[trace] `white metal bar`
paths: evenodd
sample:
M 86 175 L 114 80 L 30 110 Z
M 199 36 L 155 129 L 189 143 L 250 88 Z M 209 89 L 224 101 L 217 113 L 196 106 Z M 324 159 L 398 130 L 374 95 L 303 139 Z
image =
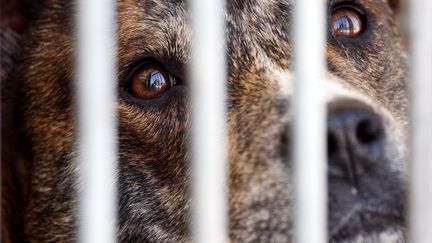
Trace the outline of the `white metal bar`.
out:
M 294 160 L 296 195 L 295 238 L 294 242 L 303 243 L 322 243 L 327 242 L 327 166 L 326 155 L 325 119 L 326 115 L 322 92 L 325 67 L 325 25 L 326 21 L 325 14 L 325 7 L 326 1 L 320 0 L 297 0 L 295 4 L 294 21 L 294 57 L 295 69 L 294 118 Z
M 117 154 L 116 137 L 117 133 L 116 110 L 116 72 L 115 55 L 116 45 L 115 2 L 111 0 L 79 0 L 78 5 L 77 23 L 78 51 L 78 82 L 77 86 L 78 96 L 78 119 L 79 123 L 78 138 L 79 146 L 80 198 L 79 207 L 80 211 L 79 220 L 79 241 L 86 243 L 105 243 L 116 242 L 116 207 L 117 203 L 116 194 L 116 158 Z
M 191 5 L 193 37 L 191 74 L 192 82 L 192 146 L 193 218 L 193 233 L 195 241 L 201 243 L 218 243 L 225 242 L 227 238 L 227 216 L 226 203 L 227 199 L 226 176 L 227 165 L 226 158 L 226 130 L 225 126 L 226 118 L 226 78 L 224 6 L 224 0 L 190 0 Z
M 432 111 L 431 107 L 432 101 L 432 1 L 428 0 L 411 0 L 410 3 L 411 57 L 411 75 L 408 83 L 411 84 L 410 94 L 411 102 L 411 145 L 412 153 L 411 176 L 410 219 L 410 224 L 411 242 L 416 243 L 428 243 L 432 242 L 432 139 Z

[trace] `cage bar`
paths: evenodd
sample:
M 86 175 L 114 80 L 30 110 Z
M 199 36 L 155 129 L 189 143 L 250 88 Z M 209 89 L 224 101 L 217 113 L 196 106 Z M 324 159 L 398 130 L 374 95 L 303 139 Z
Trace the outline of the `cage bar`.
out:
M 116 193 L 116 158 L 117 154 L 116 137 L 117 133 L 116 108 L 116 75 L 115 52 L 116 42 L 115 29 L 115 2 L 111 0 L 79 0 L 77 8 L 77 71 L 77 92 L 78 138 L 79 156 L 78 160 L 79 182 L 79 241 L 86 243 L 109 243 L 116 242 L 116 208 L 117 204 Z
M 295 4 L 294 19 L 294 64 L 295 70 L 294 115 L 294 158 L 295 198 L 295 242 L 302 243 L 322 243 L 327 242 L 327 164 L 325 153 L 326 149 L 325 124 L 326 111 L 322 92 L 324 73 L 326 69 L 325 54 L 325 45 L 326 41 L 325 26 L 326 21 L 325 14 L 325 7 L 326 1 L 318 0 L 297 0 Z
M 432 103 L 432 1 L 428 0 L 409 0 L 410 18 L 410 28 L 411 74 L 409 82 L 410 86 L 411 110 L 411 150 L 412 154 L 411 167 L 410 222 L 410 234 L 411 242 L 416 243 L 428 243 L 432 242 L 432 157 L 432 110 L 430 106 Z
M 191 7 L 193 35 L 191 76 L 192 130 L 192 162 L 193 220 L 192 224 L 193 228 L 194 241 L 201 243 L 218 243 L 225 242 L 227 238 L 227 210 L 226 203 L 227 199 L 226 174 L 227 165 L 226 150 L 226 130 L 225 126 L 226 118 L 226 76 L 224 2 L 220 0 L 190 0 Z

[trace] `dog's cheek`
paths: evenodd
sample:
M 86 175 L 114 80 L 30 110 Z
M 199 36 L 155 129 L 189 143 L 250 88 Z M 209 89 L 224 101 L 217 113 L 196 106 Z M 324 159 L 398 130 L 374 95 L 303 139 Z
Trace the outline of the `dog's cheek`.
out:
M 41 91 L 42 93 L 29 94 L 26 99 L 28 109 L 26 110 L 25 115 L 28 119 L 25 124 L 25 131 L 31 145 L 32 162 L 31 167 L 29 199 L 26 212 L 26 232 L 29 236 L 31 241 L 43 241 L 52 238 L 61 239 L 67 241 L 73 240 L 76 236 L 74 227 L 75 221 L 74 213 L 76 204 L 74 197 L 75 193 L 74 186 L 76 183 L 74 157 L 74 127 L 72 111 L 70 108 L 65 108 L 65 104 L 71 104 L 62 100 L 63 94 L 61 89 L 53 88 L 55 89 L 46 88 L 46 90 L 34 89 L 32 91 Z
M 26 164 L 29 175 L 28 183 L 29 187 L 27 204 L 23 214 L 25 218 L 25 234 L 29 236 L 29 241 L 47 241 L 52 238 L 67 242 L 75 239 L 75 210 L 74 187 L 76 183 L 74 162 L 76 153 L 73 145 L 75 140 L 74 121 L 72 94 L 73 67 L 72 56 L 72 40 L 70 31 L 66 28 L 61 29 L 57 24 L 46 24 L 49 22 L 36 21 L 34 28 L 25 41 L 23 64 L 18 82 L 19 88 L 19 95 L 17 105 L 19 112 L 18 120 L 22 122 L 20 129 L 24 141 L 27 145 L 31 159 Z M 48 12 L 44 13 L 54 19 L 55 14 Z M 51 19 L 55 23 L 59 23 Z
M 161 241 L 171 241 L 182 242 L 189 238 L 188 224 L 190 203 L 189 190 L 189 159 L 188 148 L 189 108 L 186 100 L 181 98 L 172 100 L 161 106 L 153 107 L 141 107 L 127 102 L 121 101 L 119 105 L 119 116 L 120 122 L 119 127 L 120 181 L 120 223 L 121 239 L 128 239 L 132 236 L 141 237 L 155 237 L 140 240 Z M 138 213 L 146 211 L 158 212 L 160 213 L 146 214 Z

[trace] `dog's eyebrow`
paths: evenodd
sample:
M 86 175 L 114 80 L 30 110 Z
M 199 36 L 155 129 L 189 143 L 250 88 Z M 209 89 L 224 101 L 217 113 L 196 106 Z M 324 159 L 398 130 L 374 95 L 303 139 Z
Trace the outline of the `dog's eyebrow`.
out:
M 139 64 L 145 61 L 157 61 L 173 75 L 181 79 L 181 80 L 185 80 L 185 67 L 188 63 L 189 60 L 184 57 L 184 55 L 178 55 L 178 52 L 173 51 L 168 40 L 164 45 L 149 45 L 143 44 L 143 37 L 137 35 L 131 38 L 126 39 L 125 44 L 119 44 L 119 76 L 121 80 L 125 78 L 127 74 L 126 72 L 136 64 Z

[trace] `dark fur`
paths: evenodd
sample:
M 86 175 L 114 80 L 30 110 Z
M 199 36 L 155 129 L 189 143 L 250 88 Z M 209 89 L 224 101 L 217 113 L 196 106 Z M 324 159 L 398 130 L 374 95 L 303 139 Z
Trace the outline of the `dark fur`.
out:
M 189 115 L 186 80 L 184 69 L 190 60 L 190 25 L 184 0 L 122 0 L 118 2 L 119 130 L 119 208 L 119 239 L 123 242 L 185 242 L 191 240 L 188 228 L 190 203 L 189 190 L 189 164 L 188 139 Z M 3 111 L 2 127 L 4 146 L 2 152 L 2 236 L 5 242 L 70 242 L 76 240 L 75 162 L 73 96 L 73 8 L 72 1 L 49 0 L 28 3 L 37 15 L 32 14 L 19 42 L 3 40 L 14 36 L 2 28 L 2 83 L 3 102 L 9 111 Z M 292 192 L 290 152 L 286 149 L 290 144 L 290 94 L 282 96 L 278 78 L 273 71 L 292 69 L 292 45 L 291 28 L 292 4 L 290 0 L 263 1 L 231 0 L 227 4 L 227 22 L 229 79 L 228 83 L 229 175 L 229 216 L 230 236 L 233 242 L 290 242 L 292 233 Z M 388 112 L 390 127 L 398 127 L 403 135 L 406 124 L 406 110 L 405 81 L 406 57 L 393 12 L 386 0 L 354 0 L 356 4 L 364 8 L 370 20 L 367 31 L 361 38 L 351 41 L 329 37 L 327 54 L 330 73 L 349 90 L 369 97 L 377 111 L 384 110 Z M 388 143 L 390 153 L 375 170 L 359 182 L 365 200 L 394 211 L 392 220 L 378 218 L 370 224 L 361 220 L 350 224 L 332 236 L 332 241 L 339 242 L 361 235 L 372 241 L 372 236 L 386 230 L 404 230 L 404 168 L 392 168 L 393 163 L 405 163 L 404 154 L 395 148 L 399 144 L 404 144 L 406 135 L 396 139 L 398 144 Z M 167 95 L 152 101 L 131 100 L 123 86 L 134 63 L 144 58 L 156 58 L 170 71 L 183 80 L 183 84 L 175 87 Z M 351 195 L 351 186 L 330 179 L 329 205 L 330 211 L 330 232 L 359 199 Z M 328 5 L 341 1 L 333 0 Z

